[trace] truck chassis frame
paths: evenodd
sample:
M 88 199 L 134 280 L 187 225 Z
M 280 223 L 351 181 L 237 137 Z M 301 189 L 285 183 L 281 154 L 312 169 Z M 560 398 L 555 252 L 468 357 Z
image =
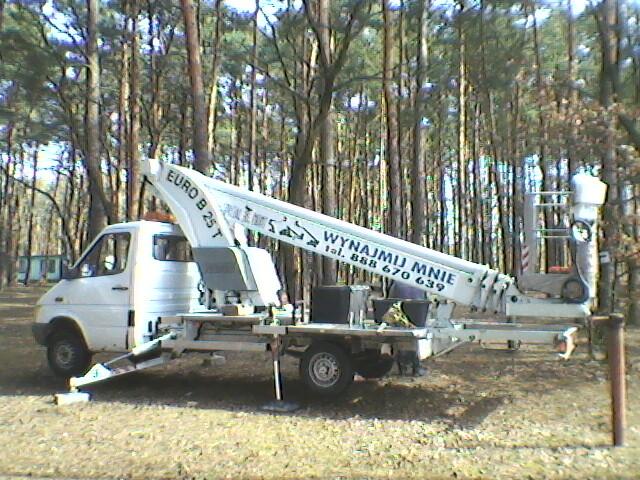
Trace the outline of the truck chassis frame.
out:
M 516 342 L 562 346 L 561 356 L 567 359 L 574 349 L 578 327 L 574 325 L 548 325 L 474 321 L 462 319 L 441 321 L 431 320 L 427 326 L 420 328 L 392 327 L 368 321 L 360 325 L 298 322 L 292 316 L 272 315 L 266 313 L 240 316 L 227 316 L 214 311 L 197 312 L 161 317 L 156 338 L 135 348 L 129 353 L 118 356 L 108 362 L 95 364 L 84 376 L 70 378 L 70 393 L 77 394 L 80 388 L 122 375 L 161 365 L 185 354 L 196 352 L 212 353 L 230 351 L 253 352 L 272 352 L 275 400 L 282 402 L 284 398 L 280 368 L 282 354 L 304 355 L 298 348 L 307 348 L 315 342 L 326 342 L 339 345 L 351 356 L 367 352 L 390 355 L 404 351 L 414 352 L 420 359 L 441 356 L 469 342 Z M 122 368 L 114 366 L 124 360 L 131 362 Z

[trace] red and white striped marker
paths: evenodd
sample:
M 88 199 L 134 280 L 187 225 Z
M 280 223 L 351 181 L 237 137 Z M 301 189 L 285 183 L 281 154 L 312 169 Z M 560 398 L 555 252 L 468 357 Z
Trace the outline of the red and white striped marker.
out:
M 528 273 L 529 268 L 530 264 L 529 262 L 530 256 L 529 248 L 526 244 L 522 246 L 521 253 L 521 268 L 523 273 Z

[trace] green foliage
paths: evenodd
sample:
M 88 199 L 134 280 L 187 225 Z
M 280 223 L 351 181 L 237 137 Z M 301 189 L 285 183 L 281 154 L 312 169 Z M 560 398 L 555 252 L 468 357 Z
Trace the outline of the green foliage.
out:
M 532 172 L 547 166 L 549 180 L 566 183 L 569 156 L 580 166 L 594 170 L 603 160 L 606 111 L 598 103 L 602 65 L 595 6 L 569 18 L 565 3 L 495 0 L 458 3 L 432 2 L 428 17 L 428 48 L 427 85 L 416 85 L 420 1 L 393 2 L 394 86 L 398 99 L 401 156 L 405 173 L 411 169 L 416 120 L 422 120 L 427 139 L 427 178 L 421 188 L 428 189 L 429 238 L 442 250 L 455 249 L 458 232 L 446 223 L 466 213 L 451 192 L 459 176 L 460 148 L 466 148 L 467 178 L 474 183 L 471 195 L 481 197 L 472 223 L 484 215 L 486 239 L 494 242 L 490 251 L 505 258 L 508 241 L 517 236 L 515 223 L 516 201 L 508 195 L 535 184 Z M 220 60 L 216 99 L 214 152 L 218 174 L 227 177 L 237 170 L 236 182 L 244 181 L 249 153 L 251 68 L 257 68 L 257 152 L 266 186 L 281 195 L 285 191 L 297 145 L 303 143 L 318 109 L 323 80 L 313 19 L 297 2 L 274 2 L 260 1 L 257 65 L 252 66 L 253 12 L 238 12 L 222 1 L 220 15 L 222 38 L 215 44 L 216 1 L 199 2 L 200 37 L 206 96 L 216 90 L 212 84 L 214 53 Z M 13 145 L 53 142 L 66 154 L 59 167 L 72 171 L 84 146 L 86 2 L 79 0 L 6 2 L 0 41 L 0 126 L 0 145 L 6 146 L 6 126 L 13 126 Z M 119 128 L 131 126 L 118 115 L 124 101 L 125 118 L 130 113 L 131 97 L 121 98 L 129 79 L 122 58 L 131 51 L 130 15 L 136 18 L 142 127 L 139 149 L 146 153 L 152 141 L 159 141 L 161 155 L 175 161 L 188 159 L 191 146 L 191 103 L 182 13 L 176 1 L 164 0 L 137 2 L 139 12 L 126 12 L 124 1 L 100 2 L 101 115 L 103 164 L 111 190 L 118 184 L 113 172 L 127 163 Z M 339 188 L 347 189 L 351 176 L 367 176 L 368 185 L 358 189 L 353 209 L 344 200 L 338 210 L 376 229 L 385 229 L 386 181 L 381 169 L 387 148 L 385 130 L 386 115 L 382 92 L 383 22 L 380 2 L 370 2 L 357 20 L 358 28 L 335 80 L 333 96 Z M 619 91 L 612 112 L 627 116 L 637 129 L 640 116 L 639 6 L 629 2 L 621 29 Z M 333 60 L 344 41 L 357 0 L 331 0 Z M 638 181 L 638 147 L 629 131 L 618 125 L 619 157 L 631 183 Z M 460 67 L 465 71 L 465 125 L 460 125 Z M 575 28 L 575 60 L 571 70 L 568 58 L 568 26 Z M 502 205 L 508 225 L 498 233 L 498 208 Z M 308 160 L 318 178 L 317 147 Z M 413 116 L 417 101 L 424 119 Z M 414 189 L 413 179 L 406 178 L 406 190 Z M 341 190 L 350 203 L 355 195 Z
M 42 36 L 40 23 L 30 10 L 17 4 L 10 4 L 6 6 L 3 30 L 0 33 L 0 52 L 2 52 L 2 61 L 0 65 L 0 92 L 2 96 L 2 107 L 0 111 L 0 122 L 12 125 L 21 125 L 27 142 L 46 143 L 61 126 L 52 110 L 50 79 L 55 70 L 55 59 Z

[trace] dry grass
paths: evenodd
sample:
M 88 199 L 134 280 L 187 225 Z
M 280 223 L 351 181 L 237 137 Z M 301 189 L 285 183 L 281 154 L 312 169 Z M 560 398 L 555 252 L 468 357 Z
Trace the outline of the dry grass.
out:
M 487 478 L 640 478 L 639 382 L 640 370 L 640 331 L 628 331 L 629 447 L 610 449 L 608 384 L 604 364 L 588 360 L 584 347 L 568 362 L 560 361 L 547 350 L 527 348 L 515 353 L 484 350 L 474 345 L 425 365 L 431 371 L 427 378 L 411 379 L 392 376 L 384 380 L 356 383 L 341 400 L 325 403 L 306 395 L 297 379 L 297 362 L 287 359 L 284 368 L 287 396 L 303 405 L 296 414 L 274 415 L 263 413 L 259 407 L 272 398 L 269 358 L 258 355 L 229 355 L 226 366 L 202 367 L 201 358 L 190 358 L 161 369 L 144 372 L 93 387 L 93 403 L 57 408 L 51 401 L 51 394 L 65 389 L 47 370 L 43 347 L 36 346 L 30 335 L 31 308 L 39 293 L 37 289 L 13 289 L 0 295 L 0 443 L 3 447 L 0 462 L 0 476 L 75 478 L 288 478 L 311 477 L 334 478 L 426 477 Z

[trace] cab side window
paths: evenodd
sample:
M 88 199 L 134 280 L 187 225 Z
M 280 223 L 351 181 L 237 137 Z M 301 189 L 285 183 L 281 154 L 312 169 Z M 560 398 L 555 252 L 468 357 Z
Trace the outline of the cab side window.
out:
M 113 275 L 123 272 L 126 268 L 128 254 L 131 237 L 129 233 L 110 233 L 102 236 L 98 242 L 93 247 L 83 259 L 78 266 L 79 276 L 86 277 Z
M 192 251 L 190 245 L 185 237 L 174 235 L 161 234 L 163 235 L 154 235 L 153 255 L 154 259 L 162 261 L 187 262 L 193 261 Z

